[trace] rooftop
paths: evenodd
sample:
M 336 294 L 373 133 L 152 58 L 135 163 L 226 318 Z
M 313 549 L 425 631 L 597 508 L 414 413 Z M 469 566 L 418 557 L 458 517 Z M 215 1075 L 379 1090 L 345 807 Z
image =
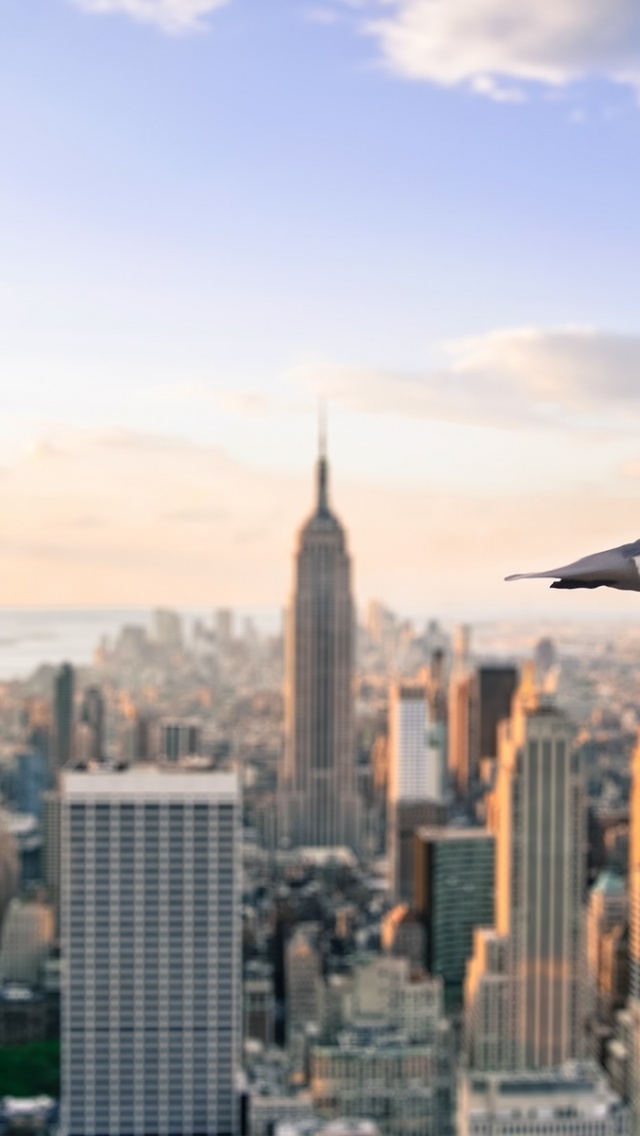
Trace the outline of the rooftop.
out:
M 601 872 L 592 888 L 592 892 L 600 893 L 612 897 L 616 896 L 623 897 L 626 893 L 626 886 L 624 878 L 617 873 L 611 870 L 606 870 Z
M 443 841 L 447 842 L 460 841 L 494 840 L 493 834 L 486 827 L 445 825 L 441 826 L 421 826 L 415 831 L 421 841 Z
M 108 767 L 96 767 L 83 771 L 63 770 L 61 774 L 61 794 L 63 798 L 84 800 L 103 799 L 119 800 L 137 798 L 163 798 L 167 796 L 198 800 L 212 799 L 217 800 L 237 801 L 239 795 L 238 778 L 235 773 L 210 771 L 173 766 L 148 764 L 139 764 L 118 771 Z

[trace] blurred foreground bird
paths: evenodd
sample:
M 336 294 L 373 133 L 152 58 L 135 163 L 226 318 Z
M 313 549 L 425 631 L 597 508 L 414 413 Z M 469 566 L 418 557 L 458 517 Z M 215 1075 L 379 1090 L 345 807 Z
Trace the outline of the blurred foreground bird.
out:
M 547 571 L 510 575 L 505 579 L 509 581 L 532 578 L 550 578 L 555 581 L 549 587 L 560 589 L 569 589 L 607 587 L 623 590 L 640 590 L 640 540 L 590 555 L 565 566 Z

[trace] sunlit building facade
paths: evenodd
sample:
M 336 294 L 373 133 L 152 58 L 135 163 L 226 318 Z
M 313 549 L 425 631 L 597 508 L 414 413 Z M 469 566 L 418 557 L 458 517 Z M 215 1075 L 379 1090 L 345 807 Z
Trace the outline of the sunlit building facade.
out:
M 585 813 L 578 751 L 572 747 L 573 729 L 561 710 L 538 699 L 529 671 L 515 699 L 513 717 L 501 727 L 496 791 L 492 802 L 491 821 L 496 838 L 496 933 L 491 941 L 478 932 L 475 953 L 468 970 L 465 993 L 469 1056 L 474 1067 L 534 1069 L 556 1066 L 582 1053 L 585 1005 L 582 912 L 586 849 Z M 486 1046 L 485 1029 L 500 1018 L 495 1046 Z M 491 1010 L 490 1003 L 495 996 L 503 1009 Z

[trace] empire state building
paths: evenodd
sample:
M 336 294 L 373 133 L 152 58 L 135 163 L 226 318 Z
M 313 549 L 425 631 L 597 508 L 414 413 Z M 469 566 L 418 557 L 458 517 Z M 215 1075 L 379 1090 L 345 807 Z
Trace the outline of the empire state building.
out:
M 313 513 L 300 530 L 294 564 L 294 580 L 287 622 L 285 700 L 285 750 L 280 782 L 281 832 L 293 846 L 349 846 L 357 851 L 359 840 L 359 813 L 355 762 L 353 689 L 355 622 L 351 586 L 351 566 L 343 527 L 330 508 L 328 497 L 328 464 L 322 443 L 316 471 L 316 503 Z

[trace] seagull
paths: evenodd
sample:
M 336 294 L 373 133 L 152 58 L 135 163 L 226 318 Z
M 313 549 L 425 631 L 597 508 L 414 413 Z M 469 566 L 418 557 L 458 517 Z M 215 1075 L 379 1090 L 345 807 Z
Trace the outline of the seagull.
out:
M 640 540 L 590 555 L 562 567 L 545 571 L 511 575 L 505 578 L 508 581 L 533 578 L 550 578 L 554 581 L 549 587 L 559 589 L 570 589 L 608 587 L 620 590 L 640 591 Z

